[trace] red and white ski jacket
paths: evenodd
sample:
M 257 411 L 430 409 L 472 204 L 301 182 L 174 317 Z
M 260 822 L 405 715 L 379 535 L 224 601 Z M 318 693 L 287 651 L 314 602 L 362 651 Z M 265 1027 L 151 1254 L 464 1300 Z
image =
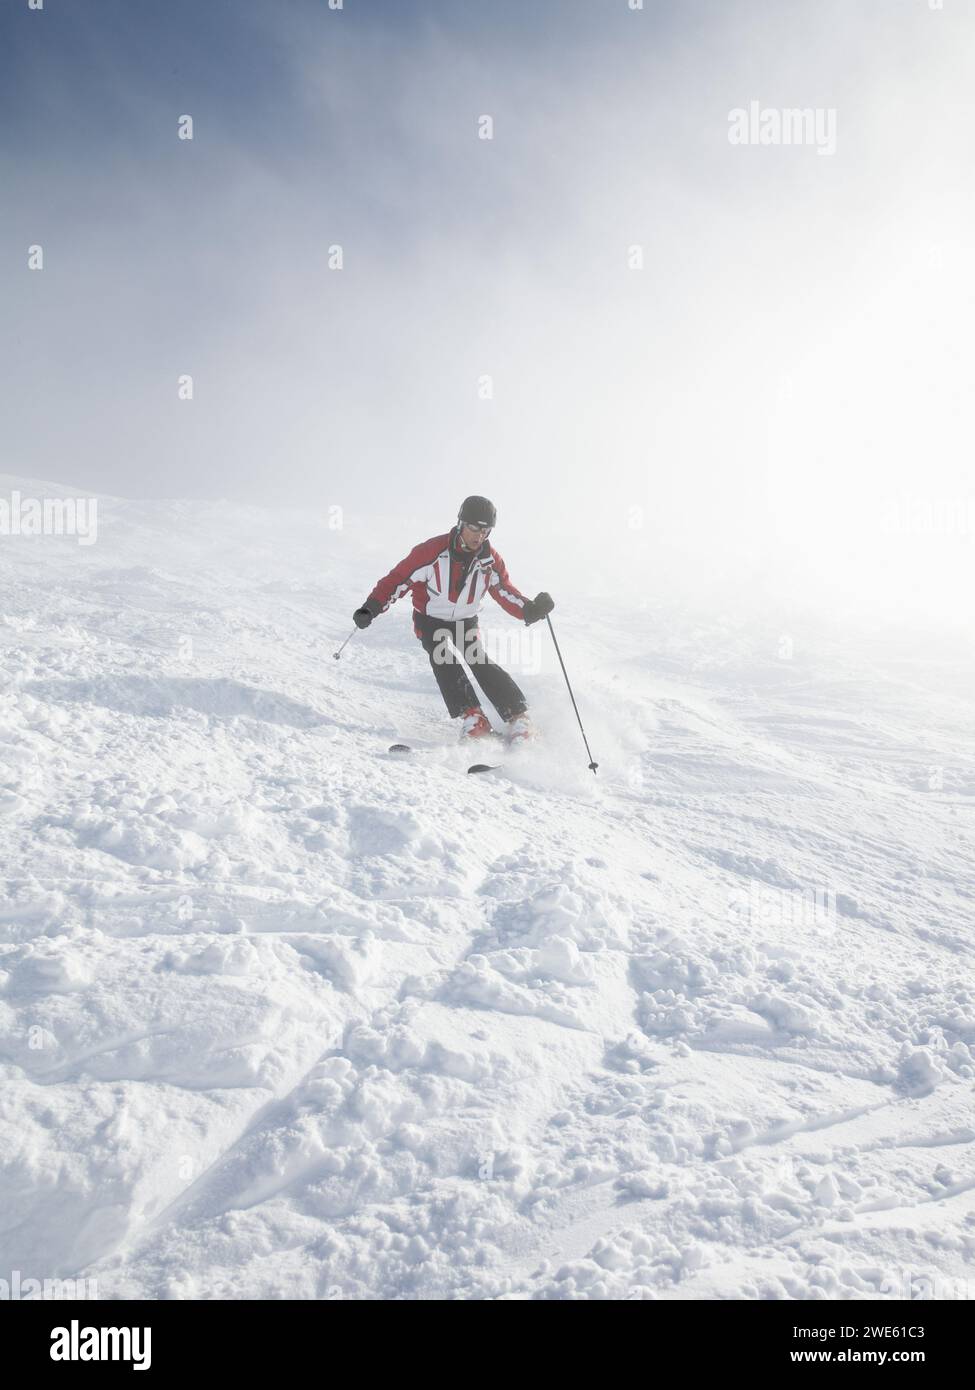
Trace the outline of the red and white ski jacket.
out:
M 511 582 L 502 557 L 485 541 L 476 553 L 460 549 L 456 528 L 449 532 L 420 543 L 375 586 L 367 601 L 384 611 L 411 589 L 415 611 L 434 617 L 454 620 L 475 616 L 486 591 L 506 612 L 523 619 L 526 597 Z

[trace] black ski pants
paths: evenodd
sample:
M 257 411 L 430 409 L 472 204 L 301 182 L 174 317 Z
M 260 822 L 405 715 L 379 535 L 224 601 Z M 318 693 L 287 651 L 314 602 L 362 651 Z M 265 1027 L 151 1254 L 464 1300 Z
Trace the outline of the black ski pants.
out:
M 434 618 L 414 611 L 414 630 L 428 656 L 441 693 L 451 718 L 456 718 L 467 709 L 480 704 L 462 662 L 467 664 L 484 694 L 506 723 L 527 710 L 527 702 L 521 690 L 506 671 L 488 658 L 483 647 L 476 616 L 454 620 Z

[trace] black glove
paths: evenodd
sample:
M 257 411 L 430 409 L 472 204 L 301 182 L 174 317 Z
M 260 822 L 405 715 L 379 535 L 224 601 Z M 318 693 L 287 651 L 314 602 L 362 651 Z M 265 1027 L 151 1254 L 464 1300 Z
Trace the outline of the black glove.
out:
M 379 610 L 371 601 L 367 599 L 364 604 L 353 613 L 353 620 L 358 628 L 363 629 L 368 627 Z
M 525 624 L 529 625 L 546 617 L 554 609 L 554 602 L 550 595 L 543 591 L 536 595 L 534 600 L 526 600 L 523 611 Z

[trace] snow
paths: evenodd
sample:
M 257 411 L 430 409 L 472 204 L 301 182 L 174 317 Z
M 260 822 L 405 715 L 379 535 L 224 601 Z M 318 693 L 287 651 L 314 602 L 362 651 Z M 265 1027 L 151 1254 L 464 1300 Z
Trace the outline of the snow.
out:
M 881 628 L 644 599 L 629 607 L 585 591 L 570 558 L 538 575 L 559 603 L 553 617 L 600 772 L 592 777 L 553 652 L 522 676 L 542 738 L 491 777 L 469 779 L 402 603 L 332 658 L 371 583 L 435 524 L 352 518 L 338 531 L 313 515 L 234 505 L 99 499 L 99 541 L 83 548 L 67 537 L 5 537 L 0 544 L 0 754 L 0 1274 L 97 1279 L 101 1298 L 903 1298 L 904 1278 L 928 1279 L 932 1297 L 955 1296 L 975 1256 L 975 1043 L 972 660 L 967 646 Z M 503 547 L 515 583 L 531 568 L 526 554 Z M 8 478 L 4 487 L 47 496 L 50 485 Z M 385 751 L 398 738 L 419 750 L 406 759 Z M 499 610 L 484 614 L 492 630 L 514 627 Z

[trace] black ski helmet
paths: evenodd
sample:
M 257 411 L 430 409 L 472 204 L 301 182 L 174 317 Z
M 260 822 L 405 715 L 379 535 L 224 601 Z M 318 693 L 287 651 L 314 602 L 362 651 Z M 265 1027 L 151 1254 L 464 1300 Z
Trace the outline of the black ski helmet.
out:
M 458 512 L 458 522 L 466 522 L 495 527 L 497 517 L 495 505 L 483 496 L 474 495 L 465 498 Z

